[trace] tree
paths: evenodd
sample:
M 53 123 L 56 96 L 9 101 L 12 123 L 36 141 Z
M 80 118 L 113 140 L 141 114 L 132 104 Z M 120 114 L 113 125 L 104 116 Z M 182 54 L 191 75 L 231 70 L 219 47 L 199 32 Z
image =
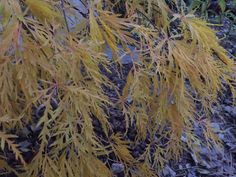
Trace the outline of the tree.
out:
M 127 176 L 153 176 L 158 174 L 166 159 L 178 158 L 183 148 L 181 137 L 185 136 L 188 146 L 194 148 L 197 138 L 194 133 L 195 123 L 202 127 L 204 136 L 210 146 L 220 143 L 209 126 L 209 118 L 202 121 L 195 121 L 204 116 L 209 117 L 212 104 L 217 104 L 217 96 L 227 84 L 234 95 L 235 91 L 234 62 L 228 58 L 227 53 L 218 43 L 215 33 L 206 22 L 194 16 L 193 12 L 187 12 L 187 8 L 182 1 L 147 0 L 122 0 L 118 1 L 108 0 L 81 1 L 78 7 L 70 0 L 1 0 L 0 5 L 0 69 L 0 99 L 1 147 L 2 151 L 8 150 L 14 153 L 17 166 L 17 172 L 4 161 L 5 157 L 1 156 L 1 165 L 19 176 L 66 176 L 107 177 L 112 175 L 107 163 L 100 161 L 101 156 L 107 157 L 110 153 L 114 153 L 118 160 L 124 162 Z M 146 148 L 142 161 L 135 159 L 130 153 L 125 135 L 113 133 L 106 110 L 114 104 L 104 92 L 104 87 L 116 88 L 102 72 L 101 68 L 109 72 L 111 63 L 122 66 L 118 56 L 120 52 L 132 53 L 130 46 L 135 47 L 137 57 L 132 57 L 132 67 L 127 77 L 122 93 L 117 92 L 119 99 L 115 104 L 121 109 L 126 118 L 127 127 L 135 124 L 138 134 L 136 141 L 149 137 L 150 142 L 154 145 L 154 154 L 151 149 L 151 145 Z M 38 146 L 35 146 L 33 159 L 26 163 L 17 143 L 16 135 L 21 136 L 25 127 L 30 124 L 38 130 Z M 105 136 L 105 140 L 95 133 L 92 122 L 95 118 L 99 120 Z M 32 116 L 38 106 L 42 108 L 42 116 Z M 112 61 L 108 60 L 105 51 L 108 47 L 112 52 Z M 196 107 L 200 105 L 204 114 L 200 114 Z M 158 131 L 161 136 L 159 140 L 154 140 Z M 160 139 L 165 142 L 163 146 L 159 144 Z

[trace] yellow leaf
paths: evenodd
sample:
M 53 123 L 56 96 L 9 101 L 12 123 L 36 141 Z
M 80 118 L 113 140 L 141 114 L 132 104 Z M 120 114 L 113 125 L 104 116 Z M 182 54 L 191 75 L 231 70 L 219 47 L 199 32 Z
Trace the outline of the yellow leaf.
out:
M 132 163 L 133 159 L 132 155 L 131 155 L 129 150 L 128 149 L 128 142 L 124 140 L 121 139 L 121 135 L 120 134 L 116 134 L 111 137 L 114 142 L 113 147 L 113 149 L 116 155 L 122 160 L 127 163 Z
M 92 10 L 91 8 L 89 17 L 90 21 L 90 33 L 91 37 L 93 40 L 94 41 L 98 43 L 102 43 L 104 42 L 102 34 L 100 30 L 100 29 L 99 25 L 98 25 L 94 15 L 93 12 L 93 8 Z
M 57 12 L 54 10 L 52 6 L 51 6 L 47 3 L 41 0 L 36 0 L 38 1 L 32 0 L 25 0 L 25 4 L 28 6 L 32 13 L 34 15 L 38 18 L 44 22 L 46 19 L 49 22 L 56 20 L 60 21 L 62 20 L 62 16 Z
M 130 71 L 127 77 L 127 79 L 126 84 L 123 90 L 123 98 L 126 98 L 128 96 L 129 92 L 129 90 L 133 82 L 134 76 L 132 71 Z

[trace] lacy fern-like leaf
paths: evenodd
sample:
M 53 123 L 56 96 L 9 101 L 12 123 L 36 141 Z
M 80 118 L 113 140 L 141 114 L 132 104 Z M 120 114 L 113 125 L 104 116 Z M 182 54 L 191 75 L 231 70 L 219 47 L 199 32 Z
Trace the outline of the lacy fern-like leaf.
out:
M 5 161 L 6 157 L 1 157 L 0 163 L 4 169 L 15 173 L 14 168 L 18 171 L 18 176 L 31 177 L 39 176 L 50 177 L 82 176 L 87 177 L 108 177 L 113 175 L 110 168 L 110 161 L 118 161 L 124 165 L 124 174 L 128 176 L 141 177 L 145 176 L 149 177 L 158 176 L 168 160 L 175 159 L 180 156 L 186 146 L 192 149 L 197 157 L 197 147 L 204 143 L 209 147 L 220 145 L 220 141 L 215 135 L 209 125 L 212 104 L 218 104 L 217 96 L 224 88 L 224 84 L 229 86 L 235 96 L 235 66 L 233 61 L 227 57 L 227 52 L 219 44 L 214 31 L 210 28 L 208 23 L 197 18 L 192 14 L 187 12 L 186 6 L 178 1 L 153 0 L 117 1 L 112 0 L 100 1 L 80 1 L 83 5 L 77 7 L 69 0 L 62 1 L 58 0 L 51 1 L 45 0 L 5 0 L 0 2 L 0 128 L 1 151 L 10 150 L 15 156 L 15 160 L 19 166 L 10 167 Z M 112 65 L 119 69 L 123 67 L 121 60 L 123 54 L 131 56 L 129 73 L 126 78 L 119 76 L 127 82 L 118 89 L 104 73 L 114 74 L 110 72 Z M 29 138 L 25 130 L 29 127 L 33 134 L 32 156 L 26 163 L 15 138 Z M 115 132 L 109 112 L 113 105 L 123 114 L 122 126 L 126 126 L 126 132 Z M 130 150 L 141 141 L 148 141 L 138 159 Z M 194 133 L 197 125 L 202 129 L 203 141 Z M 136 132 L 134 138 L 127 137 L 127 132 L 134 128 Z M 81 18 L 75 28 L 71 29 L 70 24 L 74 22 Z M 137 58 L 133 57 L 130 47 L 135 48 Z M 111 49 L 112 57 L 106 53 L 107 47 Z M 122 7 L 121 15 L 117 13 L 117 7 Z M 111 93 L 104 93 L 114 88 L 115 96 Z M 204 121 L 198 121 L 203 117 L 209 118 Z M 67 30 L 63 24 L 69 22 Z M 117 97 L 111 99 L 107 94 Z M 201 111 L 197 109 L 197 105 L 201 107 Z M 72 17 L 76 14 L 81 17 Z M 181 141 L 184 136 L 186 141 Z M 15 131 L 14 135 L 9 133 Z

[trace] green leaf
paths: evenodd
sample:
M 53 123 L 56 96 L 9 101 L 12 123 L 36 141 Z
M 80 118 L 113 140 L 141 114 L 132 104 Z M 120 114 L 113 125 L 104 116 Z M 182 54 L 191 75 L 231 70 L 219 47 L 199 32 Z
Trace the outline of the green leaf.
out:
M 218 0 L 218 4 L 220 7 L 222 12 L 224 12 L 226 8 L 226 1 L 224 0 Z
M 4 8 L 2 4 L 0 2 L 0 16 L 3 12 Z
M 197 8 L 199 8 L 202 3 L 201 0 L 193 0 L 189 8 L 189 11 L 191 11 Z
M 4 139 L 1 139 L 1 149 L 4 150 L 5 148 L 5 143 Z
M 208 6 L 208 2 L 204 2 L 203 4 L 202 2 L 201 9 L 201 13 L 202 15 L 206 13 Z

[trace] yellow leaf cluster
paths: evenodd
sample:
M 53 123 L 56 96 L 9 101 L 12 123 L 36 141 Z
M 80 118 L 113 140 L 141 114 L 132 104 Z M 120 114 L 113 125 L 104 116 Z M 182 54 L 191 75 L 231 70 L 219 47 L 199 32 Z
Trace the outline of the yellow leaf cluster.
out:
M 50 22 L 51 22 L 55 20 L 57 22 L 61 22 L 62 20 L 62 18 L 60 14 L 48 3 L 43 0 L 37 0 L 37 2 L 34 0 L 25 0 L 25 4 L 27 5 L 34 16 L 38 18 L 43 22 L 47 21 Z
M 61 23 L 64 19 L 63 12 L 73 14 L 81 9 L 70 4 L 70 0 L 65 0 L 65 7 L 58 6 L 62 1 L 32 0 L 5 0 L 0 2 L 0 134 L 1 150 L 9 149 L 19 163 L 19 168 L 15 170 L 4 162 L 7 157 L 0 156 L 0 166 L 6 171 L 15 173 L 19 172 L 18 176 L 31 177 L 39 176 L 50 177 L 79 177 L 109 177 L 113 175 L 110 168 L 109 160 L 118 161 L 124 164 L 126 176 L 141 177 L 157 177 L 167 160 L 178 158 L 182 153 L 184 146 L 181 137 L 186 134 L 186 145 L 195 150 L 201 139 L 194 134 L 195 123 L 202 116 L 197 109 L 197 104 L 201 105 L 205 117 L 209 118 L 212 104 L 217 104 L 217 97 L 224 87 L 222 83 L 227 84 L 235 95 L 235 64 L 228 58 L 226 50 L 220 46 L 214 32 L 207 23 L 197 18 L 192 14 L 185 14 L 185 7 L 180 7 L 178 1 L 173 1 L 170 6 L 165 0 L 138 0 L 116 1 L 108 0 L 82 1 L 88 10 L 85 18 L 71 31 L 67 31 Z M 121 52 L 130 53 L 129 46 L 136 47 L 139 59 L 130 61 L 130 70 L 126 76 L 121 75 L 117 76 L 127 81 L 120 90 L 104 73 L 114 74 L 110 70 L 111 66 L 122 69 L 123 65 L 118 59 Z M 26 162 L 18 145 L 15 140 L 19 136 L 31 137 L 25 133 L 26 127 L 30 127 L 37 137 L 36 146 L 32 148 L 32 159 Z M 111 106 L 116 106 L 124 115 L 124 125 L 127 131 L 122 133 L 113 131 L 108 112 Z M 209 119 L 200 124 L 208 145 L 220 145 L 220 142 L 209 127 Z M 138 160 L 133 156 L 130 150 L 141 141 L 150 140 Z M 134 141 L 130 141 L 126 134 L 130 126 L 134 126 L 137 133 Z M 107 96 L 105 90 L 113 89 L 118 96 L 115 103 Z M 112 60 L 110 61 L 105 51 L 108 46 L 112 51 Z M 123 14 L 115 14 L 115 7 L 124 7 Z M 42 108 L 42 115 L 37 114 L 38 108 Z M 114 159 L 110 159 L 111 153 L 115 155 Z M 101 127 L 101 135 L 96 132 Z M 109 159 L 108 161 L 101 161 L 102 158 Z

